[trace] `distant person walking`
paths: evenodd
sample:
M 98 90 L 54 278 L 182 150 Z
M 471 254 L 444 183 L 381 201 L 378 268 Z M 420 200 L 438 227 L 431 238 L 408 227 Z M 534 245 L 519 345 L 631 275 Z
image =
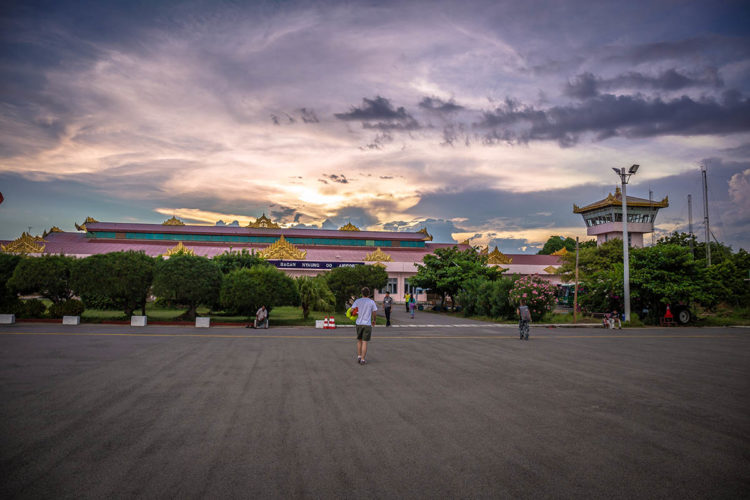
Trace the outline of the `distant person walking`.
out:
M 529 340 L 529 325 L 531 321 L 531 315 L 528 307 L 526 303 L 525 299 L 521 299 L 520 304 L 517 310 L 519 317 L 519 328 L 520 340 Z
M 389 293 L 387 291 L 383 300 L 383 305 L 386 318 L 386 327 L 391 326 L 390 315 L 391 315 L 391 311 L 393 300 Z
M 357 362 L 362 365 L 366 365 L 367 344 L 371 338 L 373 326 L 376 322 L 377 304 L 369 297 L 370 291 L 368 287 L 363 287 L 361 291 L 361 297 L 355 300 L 352 305 L 352 309 L 357 311 L 356 327 L 357 341 Z
M 409 306 L 411 295 L 408 293 L 406 293 L 404 297 L 405 301 L 405 306 L 407 314 L 409 311 Z
M 417 306 L 416 301 L 415 295 L 411 295 L 408 305 L 408 306 L 410 313 L 411 319 L 414 319 L 415 315 L 415 310 Z

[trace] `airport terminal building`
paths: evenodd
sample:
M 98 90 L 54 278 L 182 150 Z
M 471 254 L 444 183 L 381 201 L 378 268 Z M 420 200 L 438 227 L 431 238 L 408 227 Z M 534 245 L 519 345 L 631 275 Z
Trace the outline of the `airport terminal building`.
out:
M 402 300 L 405 293 L 413 293 L 414 289 L 407 280 L 417 272 L 416 265 L 422 263 L 424 256 L 440 248 L 451 247 L 456 244 L 434 243 L 426 229 L 414 232 L 378 231 L 363 231 L 349 223 L 337 230 L 325 229 L 282 228 L 264 215 L 245 227 L 230 225 L 188 225 L 174 217 L 160 224 L 101 222 L 89 217 L 83 224 L 76 224 L 77 232 L 65 232 L 55 227 L 40 236 L 31 236 L 26 233 L 16 240 L 2 243 L 1 251 L 34 255 L 59 254 L 81 257 L 102 253 L 129 250 L 142 251 L 151 256 L 167 256 L 180 251 L 207 257 L 244 250 L 260 255 L 278 268 L 292 276 L 315 275 L 338 267 L 365 264 L 385 266 L 389 278 L 387 289 L 397 301 Z M 559 255 L 503 254 L 496 248 L 491 252 L 486 248 L 490 264 L 504 268 L 508 274 L 528 275 L 537 274 L 555 283 L 561 282 L 555 271 L 561 264 Z M 469 242 L 457 244 L 459 249 L 470 248 Z M 375 295 L 376 300 L 382 298 L 382 292 Z M 423 293 L 418 300 L 426 300 Z

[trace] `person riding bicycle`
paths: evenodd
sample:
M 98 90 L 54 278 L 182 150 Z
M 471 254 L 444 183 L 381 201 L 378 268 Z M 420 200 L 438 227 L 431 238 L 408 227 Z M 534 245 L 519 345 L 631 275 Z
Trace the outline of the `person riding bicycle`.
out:
M 531 316 L 530 311 L 526 303 L 525 299 L 521 299 L 517 312 L 519 315 L 519 332 L 521 340 L 529 340 L 529 325 L 531 321 Z

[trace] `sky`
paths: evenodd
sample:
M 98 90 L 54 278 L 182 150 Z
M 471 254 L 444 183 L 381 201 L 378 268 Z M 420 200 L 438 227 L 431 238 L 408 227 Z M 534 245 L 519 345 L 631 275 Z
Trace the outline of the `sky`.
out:
M 670 200 L 657 218 L 656 236 L 688 229 L 688 194 L 692 195 L 693 231 L 703 237 L 703 202 L 700 166 L 707 167 L 710 222 L 715 237 L 735 248 L 750 249 L 750 9 L 745 2 L 629 1 L 442 1 L 408 2 L 78 1 L 3 2 L 0 12 L 0 193 L 0 239 L 15 239 L 25 230 L 37 235 L 55 225 L 69 231 L 89 215 L 100 221 L 159 223 L 175 215 L 186 223 L 249 222 L 264 213 L 286 227 L 337 228 L 349 222 L 371 230 L 416 230 L 426 226 L 436 241 L 498 246 L 505 253 L 536 253 L 552 234 L 588 239 L 582 218 L 571 210 L 606 197 L 620 181 L 611 168 L 641 165 L 627 187 L 630 196 Z

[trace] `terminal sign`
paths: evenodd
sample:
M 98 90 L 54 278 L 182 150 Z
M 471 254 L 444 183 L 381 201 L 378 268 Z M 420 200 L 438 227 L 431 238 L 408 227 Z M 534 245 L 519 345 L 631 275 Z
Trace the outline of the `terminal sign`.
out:
M 314 269 L 323 270 L 341 267 L 355 267 L 353 266 L 364 264 L 364 262 L 344 262 L 306 261 L 269 260 L 267 261 L 278 268 L 287 269 Z

